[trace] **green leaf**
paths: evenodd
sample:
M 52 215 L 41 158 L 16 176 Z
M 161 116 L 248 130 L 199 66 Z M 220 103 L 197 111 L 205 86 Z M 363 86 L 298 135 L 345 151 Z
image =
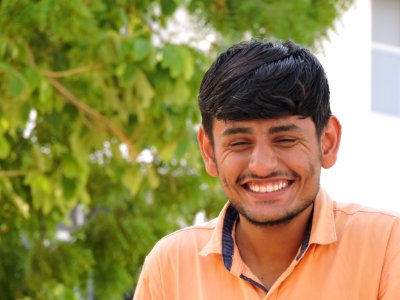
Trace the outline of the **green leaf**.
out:
M 0 56 L 2 59 L 5 55 L 9 45 L 9 41 L 7 39 L 3 39 L 2 42 L 1 44 L 0 42 Z
M 36 172 L 31 172 L 26 176 L 25 180 L 25 184 L 29 185 L 32 193 L 33 209 L 43 211 L 43 213 L 48 214 L 53 207 L 53 203 L 51 195 L 53 190 L 52 185 L 48 177 Z
M 124 64 L 124 66 L 122 70 L 121 81 L 121 85 L 123 86 L 127 86 L 131 84 L 135 81 L 137 74 L 137 70 L 134 64 L 130 63 L 126 64 Z
M 13 198 L 14 205 L 17 207 L 21 215 L 25 218 L 29 218 L 30 213 L 29 209 L 30 210 L 29 204 L 24 201 L 19 195 L 15 195 Z
M 186 139 L 182 139 L 179 143 L 176 149 L 176 155 L 177 159 L 181 159 L 186 153 L 190 142 Z
M 75 179 L 65 178 L 63 178 L 62 183 L 63 193 L 64 197 L 68 200 L 72 198 L 76 195 L 77 190 L 77 186 L 78 187 Z
M 175 11 L 177 7 L 177 5 L 174 0 L 161 0 L 161 8 L 164 15 L 168 16 L 172 15 Z
M 11 148 L 10 144 L 4 136 L 0 135 L 0 159 L 5 159 L 9 156 Z
M 51 101 L 52 97 L 52 88 L 49 83 L 46 80 L 42 80 L 40 83 L 39 94 L 39 98 L 41 103 L 47 103 Z
M 149 39 L 139 38 L 133 42 L 133 57 L 135 61 L 140 61 L 146 58 L 150 51 L 151 45 Z
M 141 102 L 143 107 L 146 108 L 150 107 L 152 99 L 154 98 L 155 92 L 144 72 L 139 69 L 137 71 L 137 75 L 134 82 L 138 96 L 141 98 Z
M 27 154 L 28 155 L 32 156 L 34 165 L 36 169 L 42 172 L 48 171 L 50 167 L 48 159 L 49 159 L 40 149 L 40 145 L 38 145 L 37 143 L 33 145 L 31 153 Z M 29 164 L 31 162 L 28 158 L 28 160 L 24 161 Z
M 180 79 L 177 79 L 173 87 L 173 91 L 170 94 L 168 98 L 170 100 L 167 102 L 176 105 L 187 103 L 187 101 L 189 97 L 191 92 L 190 88 L 187 83 L 183 80 L 179 78 Z
M 31 90 L 36 89 L 38 86 L 39 88 L 41 76 L 39 72 L 36 68 L 28 68 L 25 73 L 26 81 L 29 83 L 30 87 Z
M 162 64 L 161 64 L 163 68 L 169 68 L 171 77 L 176 78 L 182 73 L 183 67 L 183 60 L 181 59 L 180 50 L 179 46 L 170 45 L 166 45 L 163 49 L 163 54 Z
M 172 142 L 166 144 L 161 147 L 159 151 L 159 156 L 165 161 L 170 161 L 174 156 L 177 145 L 176 142 L 172 141 Z
M 25 90 L 26 88 L 26 84 L 24 79 L 22 75 L 16 72 L 10 72 L 8 75 L 7 80 L 8 78 L 7 87 L 7 94 L 12 97 L 17 97 L 21 95 Z
M 160 184 L 160 180 L 159 176 L 153 167 L 148 167 L 146 171 L 147 171 L 147 178 L 149 182 L 151 188 L 153 189 L 157 188 Z
M 131 167 L 126 169 L 122 180 L 124 185 L 130 192 L 132 196 L 136 196 L 139 191 L 141 186 L 143 182 L 144 177 L 143 174 L 138 167 Z
M 0 118 L 0 134 L 2 134 L 8 130 L 10 126 L 9 122 L 6 119 Z
M 82 166 L 86 164 L 87 164 L 87 162 L 90 150 L 87 143 L 87 131 L 81 127 L 82 125 L 78 122 L 74 124 L 73 131 L 69 137 L 69 142 L 71 147 L 71 151 L 75 154 L 74 159 Z
M 190 51 L 186 48 L 181 47 L 181 54 L 183 62 L 183 76 L 186 81 L 190 80 L 193 76 L 194 74 L 194 70 L 195 64 L 194 59 Z
M 81 173 L 81 169 L 78 163 L 73 156 L 69 154 L 65 154 L 62 158 L 62 166 L 61 164 L 62 171 L 65 176 L 70 179 L 79 177 Z

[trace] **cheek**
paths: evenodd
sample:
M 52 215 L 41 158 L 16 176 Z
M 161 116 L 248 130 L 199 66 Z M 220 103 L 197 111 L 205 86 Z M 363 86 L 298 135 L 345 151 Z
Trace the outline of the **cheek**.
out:
M 222 156 L 219 158 L 217 157 L 216 165 L 218 170 L 218 174 L 221 182 L 223 186 L 228 186 L 234 184 L 240 175 L 247 170 L 247 159 L 244 155 L 235 153 L 230 153 L 230 154 Z
M 319 151 L 312 152 L 308 151 L 292 151 L 294 152 L 288 151 L 290 152 L 282 153 L 279 157 L 282 165 L 284 165 L 299 175 L 303 177 L 308 178 L 319 176 L 321 167 L 321 156 Z
M 317 168 L 318 168 L 314 163 L 310 162 L 309 161 L 308 169 L 309 177 L 315 177 L 317 174 L 318 176 L 317 172 Z
M 304 167 L 307 169 L 305 169 L 308 175 L 306 176 L 313 182 L 319 182 L 319 180 L 321 172 L 321 163 L 320 156 L 318 152 L 314 153 L 314 156 L 309 156 L 307 157 L 308 159 L 306 163 L 304 163 Z

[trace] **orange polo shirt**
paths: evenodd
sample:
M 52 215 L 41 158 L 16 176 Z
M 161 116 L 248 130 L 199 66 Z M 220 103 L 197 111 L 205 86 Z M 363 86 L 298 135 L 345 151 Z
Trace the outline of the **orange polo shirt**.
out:
M 400 216 L 391 213 L 375 210 L 352 204 L 337 204 L 322 189 L 315 200 L 312 222 L 296 257 L 284 273 L 277 280 L 268 291 L 242 260 L 234 239 L 234 230 L 238 211 L 228 204 L 224 208 L 218 218 L 202 225 L 197 225 L 180 230 L 161 239 L 146 258 L 133 300 L 200 300 L 290 299 L 302 300 L 319 299 L 328 300 L 332 299 L 339 300 L 400 299 Z

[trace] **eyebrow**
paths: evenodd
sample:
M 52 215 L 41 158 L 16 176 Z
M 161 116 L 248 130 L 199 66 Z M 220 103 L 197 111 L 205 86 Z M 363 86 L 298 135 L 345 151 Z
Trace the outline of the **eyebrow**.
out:
M 268 133 L 271 134 L 282 132 L 293 131 L 298 132 L 302 132 L 303 130 L 299 127 L 296 125 L 292 123 L 290 123 L 290 124 L 278 126 L 276 126 L 269 128 Z
M 238 134 L 247 134 L 252 133 L 252 130 L 250 128 L 246 127 L 228 127 L 230 128 L 225 129 L 223 133 L 223 136 L 228 136 Z
M 283 132 L 293 131 L 298 132 L 302 132 L 303 130 L 299 127 L 293 123 L 289 123 L 291 124 L 276 126 L 272 127 L 268 129 L 268 134 L 273 134 Z M 237 134 L 250 134 L 252 133 L 252 129 L 248 127 L 230 127 L 226 129 L 225 129 L 223 133 L 223 136 L 229 136 Z

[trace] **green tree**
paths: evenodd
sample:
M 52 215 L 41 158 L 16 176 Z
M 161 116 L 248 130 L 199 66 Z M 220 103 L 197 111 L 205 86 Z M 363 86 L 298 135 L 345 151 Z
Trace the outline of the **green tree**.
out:
M 312 0 L 273 1 L 209 0 L 200 1 L 182 0 L 1 0 L 0 5 L 0 299 L 81 299 L 92 293 L 99 299 L 120 299 L 131 296 L 145 255 L 159 237 L 185 224 L 191 224 L 197 211 L 203 210 L 209 218 L 215 216 L 225 200 L 215 181 L 204 174 L 196 142 L 196 127 L 200 122 L 196 101 L 199 82 L 212 57 L 222 48 L 249 35 L 261 38 L 270 37 L 293 40 L 311 46 L 322 37 L 338 15 L 351 4 L 351 0 Z M 175 17 L 178 10 L 185 10 L 190 18 L 183 31 L 197 33 L 191 40 L 176 39 L 165 30 Z M 216 37 L 206 52 L 197 46 L 210 33 Z M 84 222 L 71 217 L 71 211 L 80 211 L 85 218 Z M 65 240 L 60 237 L 61 229 L 67 229 L 71 236 Z

